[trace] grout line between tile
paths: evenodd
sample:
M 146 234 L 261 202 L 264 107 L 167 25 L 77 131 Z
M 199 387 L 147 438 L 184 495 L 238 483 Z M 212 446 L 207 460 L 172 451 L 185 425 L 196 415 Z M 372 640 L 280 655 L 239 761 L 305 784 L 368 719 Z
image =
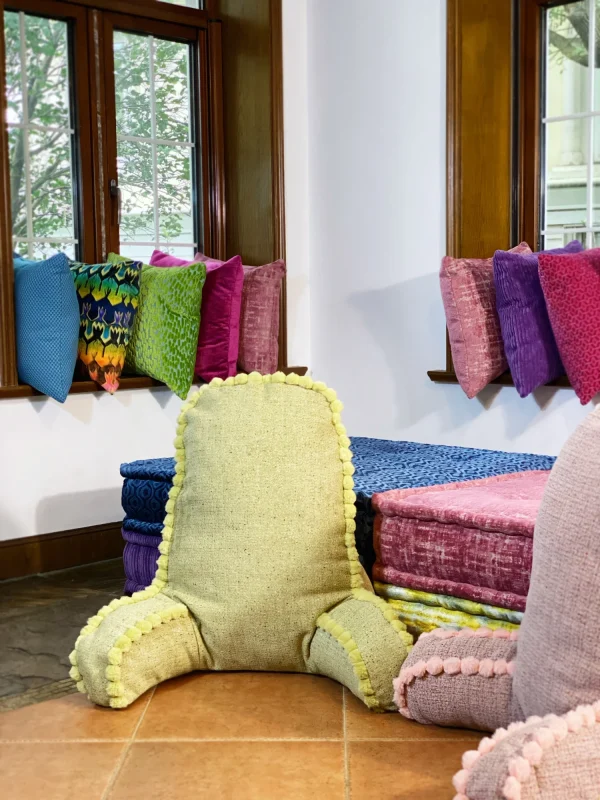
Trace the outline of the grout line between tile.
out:
M 137 733 L 142 723 L 150 704 L 156 690 L 154 686 L 150 695 L 128 742 L 124 748 L 118 761 L 110 777 L 102 796 L 101 800 L 108 800 L 114 786 L 128 755 Z
M 59 739 L 51 738 L 49 739 L 0 739 L 0 744 L 89 744 L 93 744 L 104 743 L 108 744 L 115 743 L 126 743 L 130 739 L 122 738 L 69 738 Z
M 219 738 L 173 737 L 167 738 L 158 737 L 154 738 L 136 738 L 135 743 L 215 743 L 240 742 L 340 742 L 344 740 L 339 737 L 233 737 Z
M 348 739 L 347 732 L 346 703 L 346 687 L 342 687 L 342 705 L 343 727 L 344 755 L 344 776 L 345 800 L 351 800 L 350 768 L 349 767 Z

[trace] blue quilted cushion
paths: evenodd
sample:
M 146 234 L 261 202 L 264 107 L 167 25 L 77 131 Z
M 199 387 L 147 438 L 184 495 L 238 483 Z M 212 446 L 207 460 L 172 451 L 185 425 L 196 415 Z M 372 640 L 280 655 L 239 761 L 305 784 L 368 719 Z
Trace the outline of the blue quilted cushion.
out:
M 62 253 L 41 261 L 32 261 L 20 258 L 14 260 L 16 336 L 19 380 L 60 402 L 65 401 L 72 382 L 76 362 L 80 316 L 76 291 L 67 256 Z

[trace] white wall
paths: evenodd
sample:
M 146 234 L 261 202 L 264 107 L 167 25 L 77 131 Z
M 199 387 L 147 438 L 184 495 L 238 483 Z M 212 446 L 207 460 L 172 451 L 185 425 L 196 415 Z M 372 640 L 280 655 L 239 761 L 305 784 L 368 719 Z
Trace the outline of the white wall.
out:
M 121 462 L 142 458 L 173 455 L 176 419 L 182 402 L 167 389 L 121 391 L 113 396 L 102 394 L 71 395 L 63 406 L 48 398 L 1 400 L 0 406 L 0 540 L 22 537 L 116 521 L 122 518 L 119 466 Z
M 434 385 L 427 379 L 426 370 L 445 367 L 444 315 L 438 284 L 438 269 L 445 247 L 445 0 L 308 0 L 308 86 L 306 107 L 293 115 L 308 118 L 308 149 L 311 348 L 310 364 L 313 373 L 334 387 L 346 404 L 345 421 L 351 434 L 554 454 L 588 409 L 582 409 L 571 390 L 539 390 L 534 396 L 522 401 L 513 388 L 488 387 L 478 399 L 469 401 L 458 386 Z M 304 0 L 286 0 L 288 5 L 305 6 Z M 283 48 L 300 48 L 286 39 Z

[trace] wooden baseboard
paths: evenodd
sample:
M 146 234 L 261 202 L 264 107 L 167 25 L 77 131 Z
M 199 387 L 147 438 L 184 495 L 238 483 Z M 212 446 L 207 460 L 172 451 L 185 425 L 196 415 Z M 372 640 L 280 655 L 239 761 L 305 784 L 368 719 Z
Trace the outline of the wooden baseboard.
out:
M 4 541 L 0 541 L 0 581 L 92 563 L 122 556 L 124 543 L 121 534 L 121 522 L 115 522 L 90 527 Z

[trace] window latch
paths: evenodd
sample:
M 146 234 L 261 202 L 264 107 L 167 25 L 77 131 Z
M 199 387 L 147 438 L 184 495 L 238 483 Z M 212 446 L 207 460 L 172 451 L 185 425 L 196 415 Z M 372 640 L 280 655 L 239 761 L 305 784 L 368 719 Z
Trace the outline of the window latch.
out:
M 111 198 L 116 199 L 118 204 L 117 207 L 117 224 L 120 225 L 122 216 L 122 197 L 120 188 L 118 187 L 118 183 L 116 179 L 111 179 L 109 183 L 109 190 Z

